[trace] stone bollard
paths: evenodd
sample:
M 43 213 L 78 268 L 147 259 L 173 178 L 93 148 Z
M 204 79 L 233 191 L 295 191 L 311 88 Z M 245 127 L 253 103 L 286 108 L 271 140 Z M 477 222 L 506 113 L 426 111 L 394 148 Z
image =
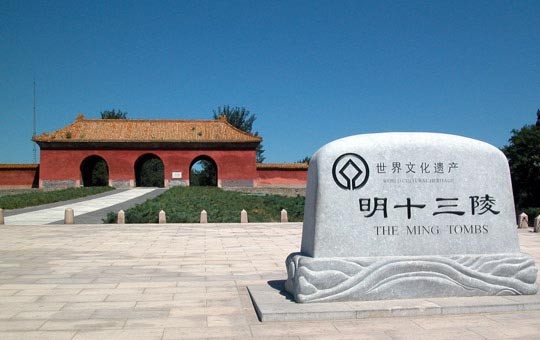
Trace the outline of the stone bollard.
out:
M 529 227 L 528 222 L 528 215 L 523 212 L 519 215 L 519 228 L 525 229 Z
M 117 224 L 125 224 L 125 212 L 122 210 L 120 210 L 117 215 Z
M 281 212 L 281 223 L 287 223 L 288 221 L 288 214 L 286 210 L 284 209 L 282 209 Z
M 539 231 L 540 233 L 540 215 L 538 216 L 534 219 L 534 232 L 538 233 Z
M 201 210 L 200 217 L 200 223 L 208 223 L 207 217 L 207 213 L 204 209 L 202 212 Z
M 166 222 L 166 215 L 165 211 L 161 210 L 159 213 L 159 224 L 165 224 Z
M 241 223 L 248 223 L 248 215 L 246 210 L 244 208 L 241 212 Z
M 74 224 L 74 210 L 71 208 L 67 208 L 65 209 L 64 224 Z
M 3 225 L 5 223 L 4 218 L 4 214 L 3 209 L 0 208 L 0 225 Z

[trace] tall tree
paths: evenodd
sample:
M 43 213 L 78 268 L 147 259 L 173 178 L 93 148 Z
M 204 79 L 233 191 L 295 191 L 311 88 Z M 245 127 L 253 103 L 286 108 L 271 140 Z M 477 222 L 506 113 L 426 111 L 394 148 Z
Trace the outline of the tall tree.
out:
M 227 105 L 222 107 L 218 107 L 218 109 L 213 111 L 213 119 L 219 119 L 222 115 L 226 116 L 228 122 L 235 127 L 245 132 L 253 134 L 254 136 L 258 136 L 258 132 L 253 130 L 253 124 L 256 119 L 255 115 L 250 113 L 250 111 L 243 107 L 236 107 L 232 108 Z M 262 143 L 257 146 L 256 153 L 257 151 L 256 161 L 260 163 L 264 162 L 265 158 L 263 154 L 265 150 L 264 149 Z
M 117 111 L 114 109 L 110 110 L 106 110 L 101 112 L 101 118 L 104 119 L 127 119 L 127 112 L 124 112 L 120 110 Z
M 297 161 L 295 162 L 298 163 L 305 163 L 309 164 L 311 160 L 311 157 L 309 156 L 305 156 L 304 158 Z
M 537 125 L 524 125 L 520 130 L 512 129 L 512 135 L 509 140 L 509 144 L 503 147 L 502 150 L 508 159 L 510 168 L 513 186 L 514 196 L 516 207 L 521 210 L 528 208 L 540 208 L 540 125 L 537 121 Z M 540 119 L 540 109 L 537 113 L 539 121 Z
M 92 168 L 91 179 L 91 186 L 107 186 L 109 185 L 108 180 L 108 168 L 106 162 L 103 160 L 99 160 L 101 161 L 96 162 L 93 169 Z

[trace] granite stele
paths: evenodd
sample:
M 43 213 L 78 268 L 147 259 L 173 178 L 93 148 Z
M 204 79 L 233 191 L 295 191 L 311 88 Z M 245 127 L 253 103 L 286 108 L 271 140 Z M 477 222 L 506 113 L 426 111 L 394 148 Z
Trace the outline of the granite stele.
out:
M 297 302 L 312 302 L 462 296 L 535 294 L 537 290 L 536 279 L 537 270 L 533 259 L 519 249 L 511 183 L 507 159 L 497 148 L 480 141 L 452 135 L 428 133 L 382 133 L 352 136 L 329 143 L 316 152 L 310 163 L 302 239 L 301 252 L 290 254 L 286 261 L 288 277 L 285 287 Z

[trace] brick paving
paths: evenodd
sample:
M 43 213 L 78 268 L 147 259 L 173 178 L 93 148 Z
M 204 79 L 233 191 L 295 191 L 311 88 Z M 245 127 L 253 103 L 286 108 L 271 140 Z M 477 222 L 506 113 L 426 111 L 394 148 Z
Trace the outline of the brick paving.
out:
M 259 322 L 245 286 L 287 278 L 283 260 L 291 252 L 298 251 L 301 237 L 301 224 L 288 224 L 128 225 L 94 225 L 0 226 L 0 339 L 299 339 L 540 339 L 540 311 L 421 317 L 378 318 L 357 320 L 324 320 L 313 322 Z M 540 260 L 540 235 L 519 230 L 522 250 Z

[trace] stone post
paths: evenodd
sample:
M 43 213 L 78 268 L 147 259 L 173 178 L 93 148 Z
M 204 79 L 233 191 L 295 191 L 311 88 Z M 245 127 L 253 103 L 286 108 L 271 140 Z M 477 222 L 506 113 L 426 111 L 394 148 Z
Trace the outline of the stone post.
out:
M 241 212 L 241 223 L 248 223 L 248 215 L 246 210 L 244 208 Z
M 288 214 L 286 210 L 284 209 L 282 209 L 281 212 L 281 223 L 287 223 L 288 221 Z
M 519 228 L 526 229 L 529 227 L 528 222 L 528 215 L 523 212 L 519 215 Z
M 539 231 L 540 233 L 540 215 L 538 216 L 534 219 L 534 232 L 538 233 Z
M 74 224 L 74 210 L 71 208 L 67 208 L 65 209 L 64 220 L 64 224 Z
M 159 213 L 159 224 L 165 224 L 166 222 L 166 215 L 165 211 L 161 210 Z
M 4 214 L 3 209 L 0 208 L 0 225 L 3 225 L 5 223 L 4 218 Z
M 117 218 L 117 224 L 125 224 L 125 212 L 122 210 L 121 209 L 118 213 Z
M 207 217 L 207 213 L 204 209 L 202 212 L 201 210 L 200 217 L 200 223 L 208 223 Z

